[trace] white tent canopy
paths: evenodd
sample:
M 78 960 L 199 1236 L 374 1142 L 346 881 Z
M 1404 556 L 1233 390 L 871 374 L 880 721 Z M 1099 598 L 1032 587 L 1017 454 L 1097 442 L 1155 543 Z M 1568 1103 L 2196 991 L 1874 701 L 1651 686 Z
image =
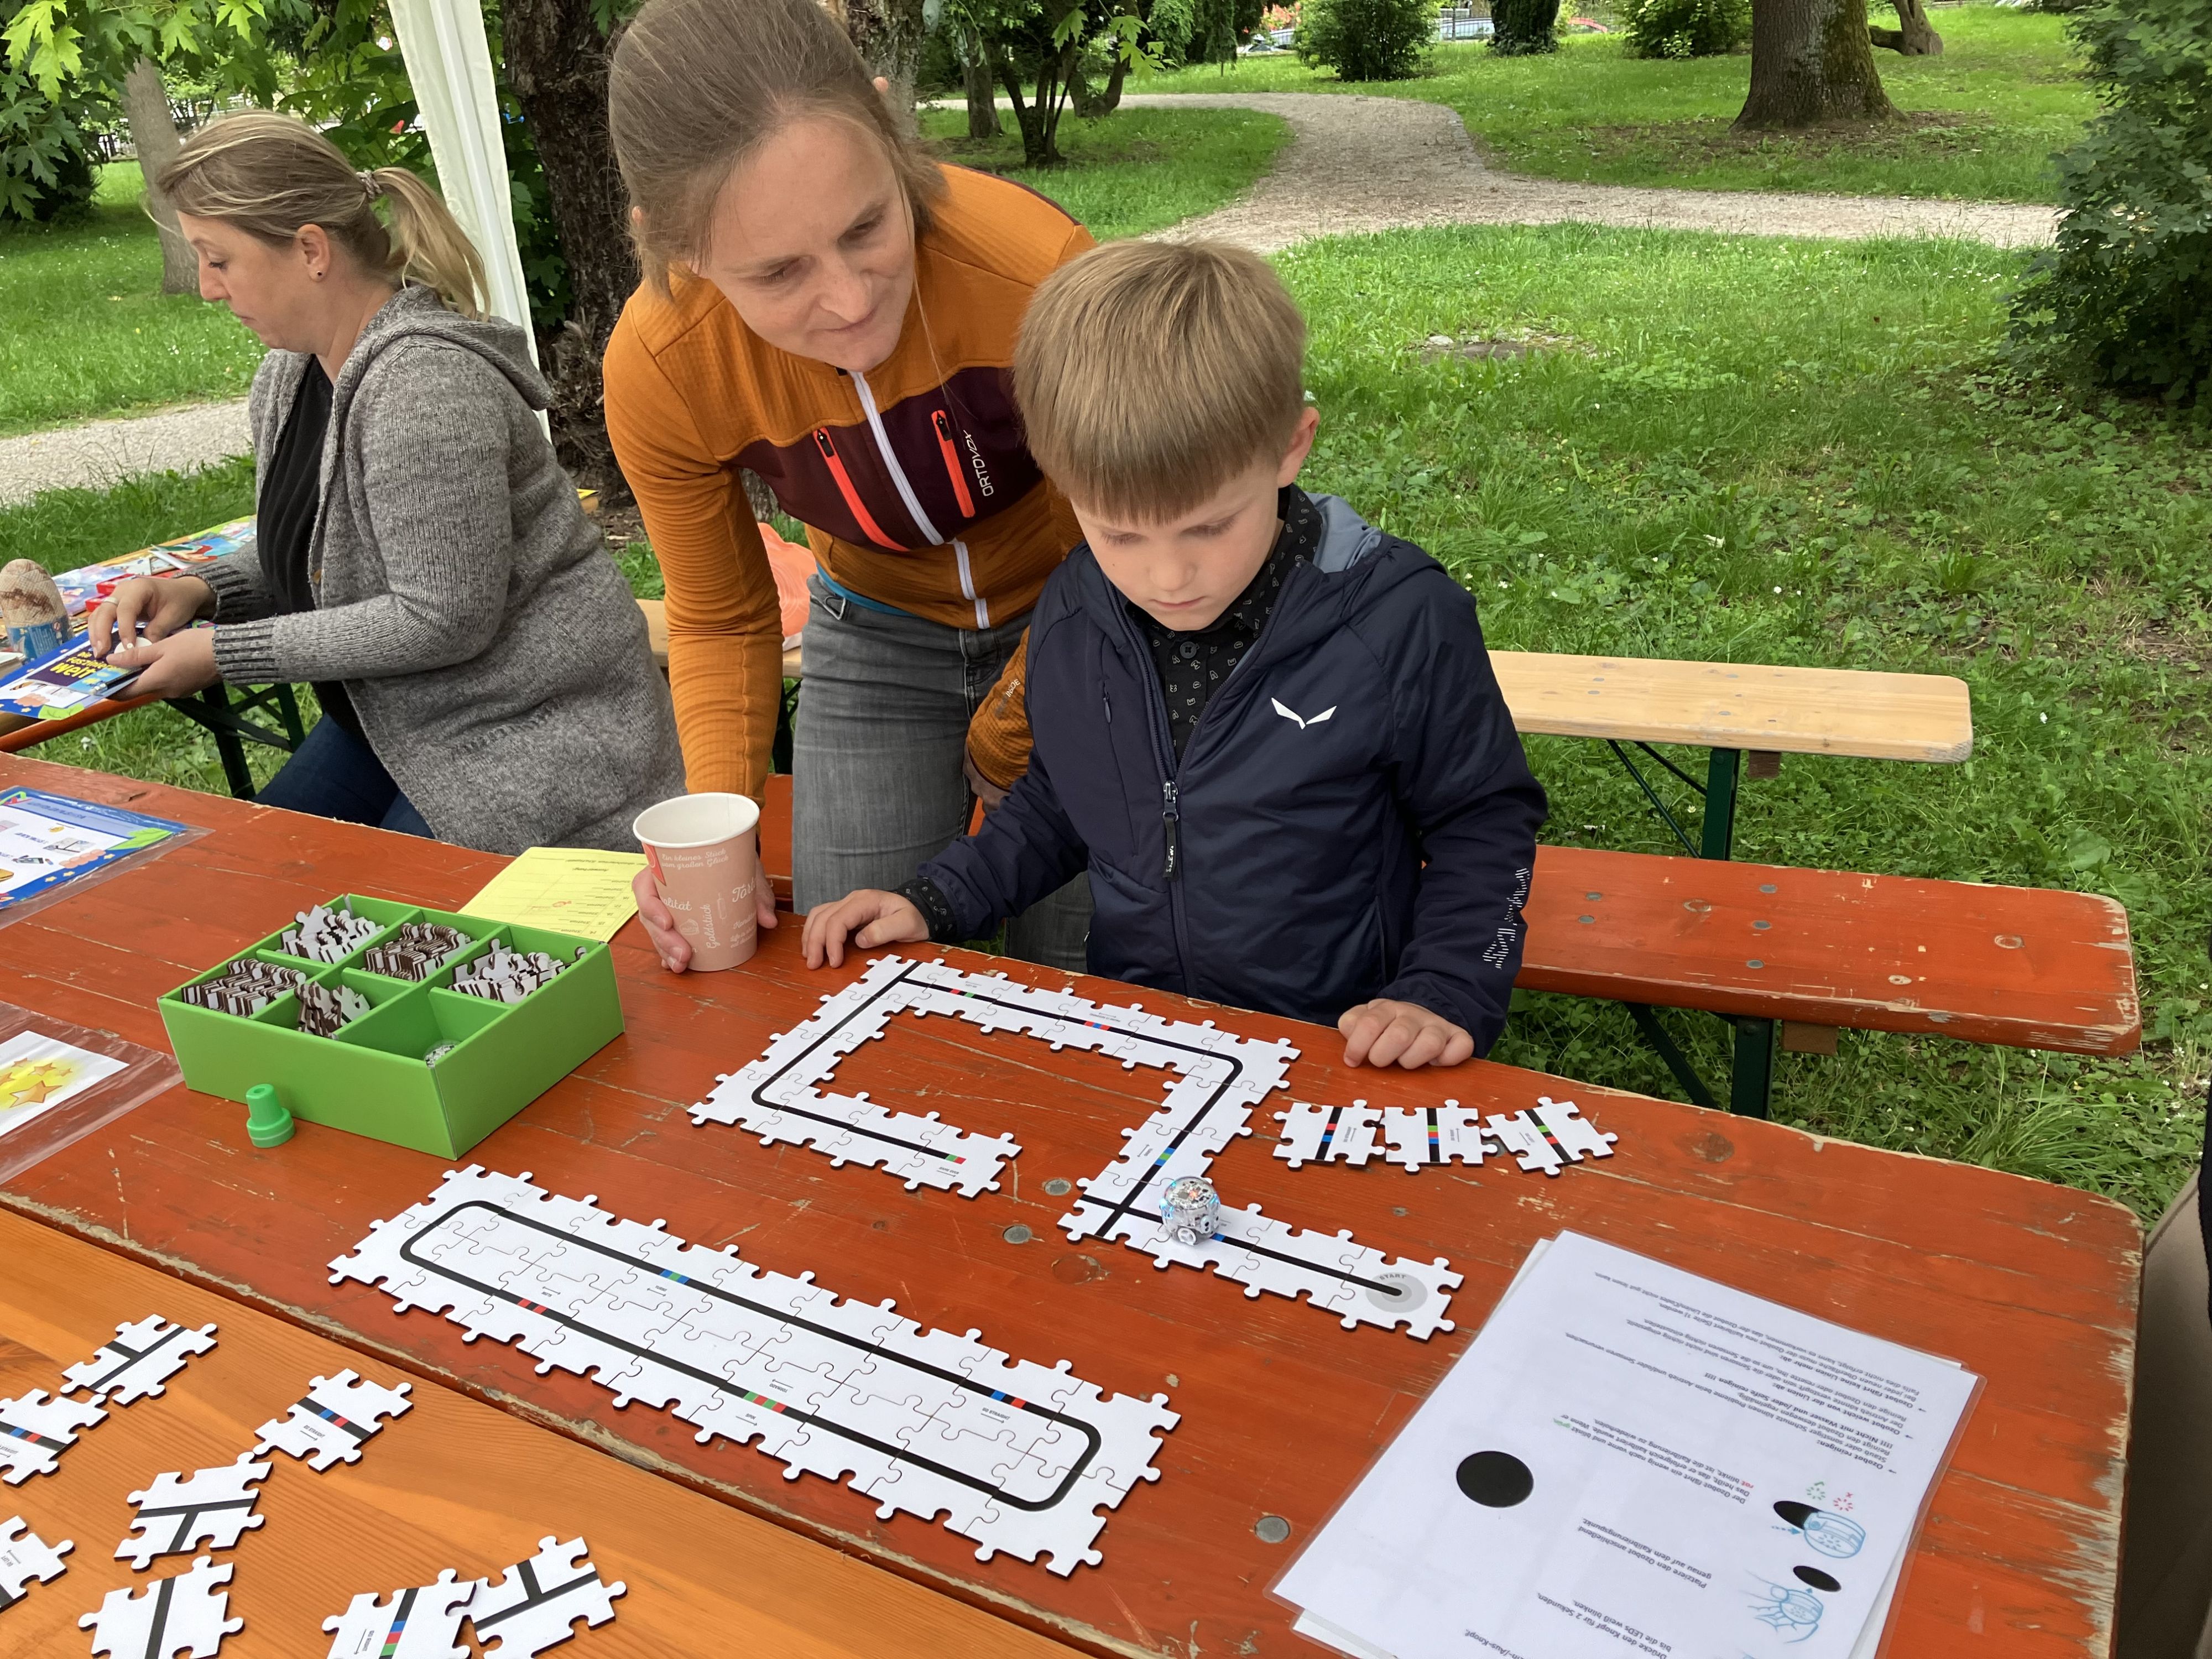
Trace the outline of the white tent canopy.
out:
M 512 202 L 501 130 L 501 112 L 480 7 L 471 0 L 391 0 L 391 10 L 398 44 L 429 142 L 443 197 L 482 254 L 486 270 L 490 312 L 524 328 L 535 362 L 536 348 L 512 211 Z

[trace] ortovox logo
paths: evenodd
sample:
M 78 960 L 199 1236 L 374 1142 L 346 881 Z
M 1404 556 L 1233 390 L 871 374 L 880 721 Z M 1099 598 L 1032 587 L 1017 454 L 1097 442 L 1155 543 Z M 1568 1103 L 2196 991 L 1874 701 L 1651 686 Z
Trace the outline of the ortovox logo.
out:
M 1274 711 L 1284 718 L 1295 721 L 1302 730 L 1329 720 L 1337 710 L 1334 705 L 1311 717 L 1302 716 L 1279 700 L 1270 698 Z

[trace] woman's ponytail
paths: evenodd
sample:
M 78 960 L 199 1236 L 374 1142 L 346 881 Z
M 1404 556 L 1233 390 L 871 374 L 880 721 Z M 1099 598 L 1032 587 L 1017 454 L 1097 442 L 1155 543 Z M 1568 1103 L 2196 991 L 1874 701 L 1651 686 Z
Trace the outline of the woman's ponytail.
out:
M 156 185 L 180 214 L 228 222 L 272 245 L 287 243 L 307 224 L 317 224 L 368 270 L 394 280 L 430 287 L 448 307 L 471 318 L 481 317 L 488 292 L 482 258 L 441 198 L 409 169 L 388 167 L 360 173 L 326 137 L 295 117 L 274 112 L 250 111 L 214 121 L 186 140 L 177 159 L 163 170 Z M 382 203 L 390 224 L 376 210 Z
M 387 208 L 390 256 L 402 281 L 428 286 L 453 309 L 472 319 L 483 315 L 488 288 L 482 257 L 441 197 L 408 169 L 383 167 L 367 175 Z

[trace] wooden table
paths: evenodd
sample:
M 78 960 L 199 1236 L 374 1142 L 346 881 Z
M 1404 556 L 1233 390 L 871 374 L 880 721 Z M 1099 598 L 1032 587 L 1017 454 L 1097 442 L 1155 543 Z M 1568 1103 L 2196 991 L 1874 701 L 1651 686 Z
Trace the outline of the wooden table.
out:
M 1534 1242 L 1569 1226 L 1823 1316 L 1959 1360 L 1988 1379 L 1899 1594 L 1892 1652 L 2033 1658 L 2105 1654 L 2117 1557 L 2141 1229 L 2122 1206 L 2080 1192 L 1482 1064 L 1408 1079 L 1342 1071 L 1334 1036 L 1273 1018 L 1207 1011 L 1247 1035 L 1292 1036 L 1306 1048 L 1290 1080 L 1301 1099 L 1526 1106 L 1539 1091 L 1573 1099 L 1620 1140 L 1613 1159 L 1549 1180 L 1493 1162 L 1476 1169 L 1289 1168 L 1271 1156 L 1266 1116 L 1214 1166 L 1226 1194 L 1302 1225 L 1343 1228 L 1394 1255 L 1446 1255 L 1466 1277 L 1454 1308 L 1462 1331 L 1423 1343 L 1371 1328 L 1346 1332 L 1321 1313 L 1106 1245 L 1063 1243 L 1048 1184 L 1098 1171 L 1159 1098 L 1158 1077 L 949 1021 L 913 1022 L 846 1062 L 838 1085 L 1024 1144 L 1000 1192 L 968 1201 L 723 1128 L 694 1128 L 683 1109 L 852 976 L 802 970 L 788 921 L 747 969 L 710 977 L 668 977 L 631 933 L 615 941 L 629 1031 L 476 1150 L 476 1161 L 716 1246 L 951 1329 L 1131 1395 L 1166 1390 L 1183 1419 L 1098 1540 L 1105 1563 L 1063 1580 L 1007 1557 L 979 1565 L 964 1540 L 905 1516 L 880 1523 L 867 1500 L 724 1443 L 700 1448 L 687 1426 L 562 1373 L 539 1378 L 527 1358 L 422 1313 L 400 1318 L 378 1290 L 329 1284 L 324 1264 L 438 1185 L 439 1161 L 309 1126 L 273 1153 L 247 1146 L 240 1107 L 178 1090 L 16 1178 L 0 1201 L 235 1294 L 395 1364 L 458 1387 L 1099 1654 L 1308 1654 L 1267 1588 L 1455 1358 Z M 348 890 L 457 904 L 498 866 L 468 852 L 39 763 L 0 759 L 0 781 L 67 790 L 211 825 L 217 833 L 6 928 L 0 998 L 159 1045 L 154 997 L 312 901 Z M 1146 992 L 1147 1008 L 1179 1016 L 1194 1005 Z M 1288 1522 L 1288 1543 L 1261 1541 L 1265 1516 Z
M 1002 1659 L 1066 1659 L 1060 1645 L 461 1395 L 416 1380 L 410 1408 L 362 1447 L 359 1462 L 320 1473 L 278 1452 L 259 1487 L 261 1526 L 211 1559 L 233 1565 L 228 1613 L 246 1626 L 222 1645 L 223 1659 L 304 1659 L 326 1651 L 322 1620 L 343 1612 L 354 1595 L 429 1584 L 449 1566 L 463 1579 L 492 1577 L 534 1553 L 542 1537 L 584 1538 L 603 1579 L 627 1583 L 612 1623 L 598 1627 L 574 1651 L 593 1659 L 720 1659 L 757 1653 L 782 1659 L 939 1659 L 948 1653 Z M 10 1655 L 82 1654 L 91 1640 L 76 1625 L 113 1588 L 138 1587 L 188 1567 L 189 1557 L 161 1558 L 142 1574 L 112 1555 L 132 1524 L 128 1497 L 164 1470 L 183 1474 L 231 1462 L 316 1379 L 351 1369 L 386 1387 L 410 1379 L 289 1323 L 22 1218 L 0 1212 L 0 1396 L 60 1386 L 62 1368 L 89 1358 L 120 1324 L 158 1313 L 194 1328 L 214 1322 L 217 1344 L 169 1382 L 163 1395 L 116 1407 L 60 1455 L 58 1472 L 0 1490 L 0 1521 L 19 1514 L 47 1544 L 73 1539 L 65 1571 L 0 1615 Z

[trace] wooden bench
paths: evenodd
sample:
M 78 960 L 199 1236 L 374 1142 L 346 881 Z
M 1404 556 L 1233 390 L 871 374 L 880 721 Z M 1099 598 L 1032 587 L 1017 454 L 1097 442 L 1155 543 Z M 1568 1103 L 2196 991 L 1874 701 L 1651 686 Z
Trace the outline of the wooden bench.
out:
M 1722 860 L 1731 856 L 1743 756 L 1753 779 L 1774 776 L 1784 752 L 1936 763 L 1962 762 L 1971 755 L 1972 733 L 1968 687 L 1955 678 L 1875 672 L 1492 651 L 1492 666 L 1520 732 L 1594 738 L 1606 742 L 1686 853 Z M 1628 752 L 1632 745 L 1703 798 L 1696 840 Z M 1703 782 L 1657 752 L 1654 744 L 1690 744 L 1710 750 Z
M 2115 900 L 2072 892 L 1763 866 L 1723 860 L 1541 846 L 1526 913 L 1528 927 L 1518 987 L 1622 1002 L 1698 1105 L 1717 1103 L 1650 1012 L 1659 1006 L 1711 1012 L 1733 1023 L 1737 1038 L 1730 1108 L 1754 1116 L 1765 1115 L 1781 1026 L 1794 1027 L 1804 1047 L 1832 1047 L 1836 1028 L 1923 1034 L 1997 1046 L 2118 1056 L 2140 1046 L 2140 1018 L 2127 914 Z M 763 859 L 780 899 L 791 902 L 791 779 L 769 777 L 762 822 Z

